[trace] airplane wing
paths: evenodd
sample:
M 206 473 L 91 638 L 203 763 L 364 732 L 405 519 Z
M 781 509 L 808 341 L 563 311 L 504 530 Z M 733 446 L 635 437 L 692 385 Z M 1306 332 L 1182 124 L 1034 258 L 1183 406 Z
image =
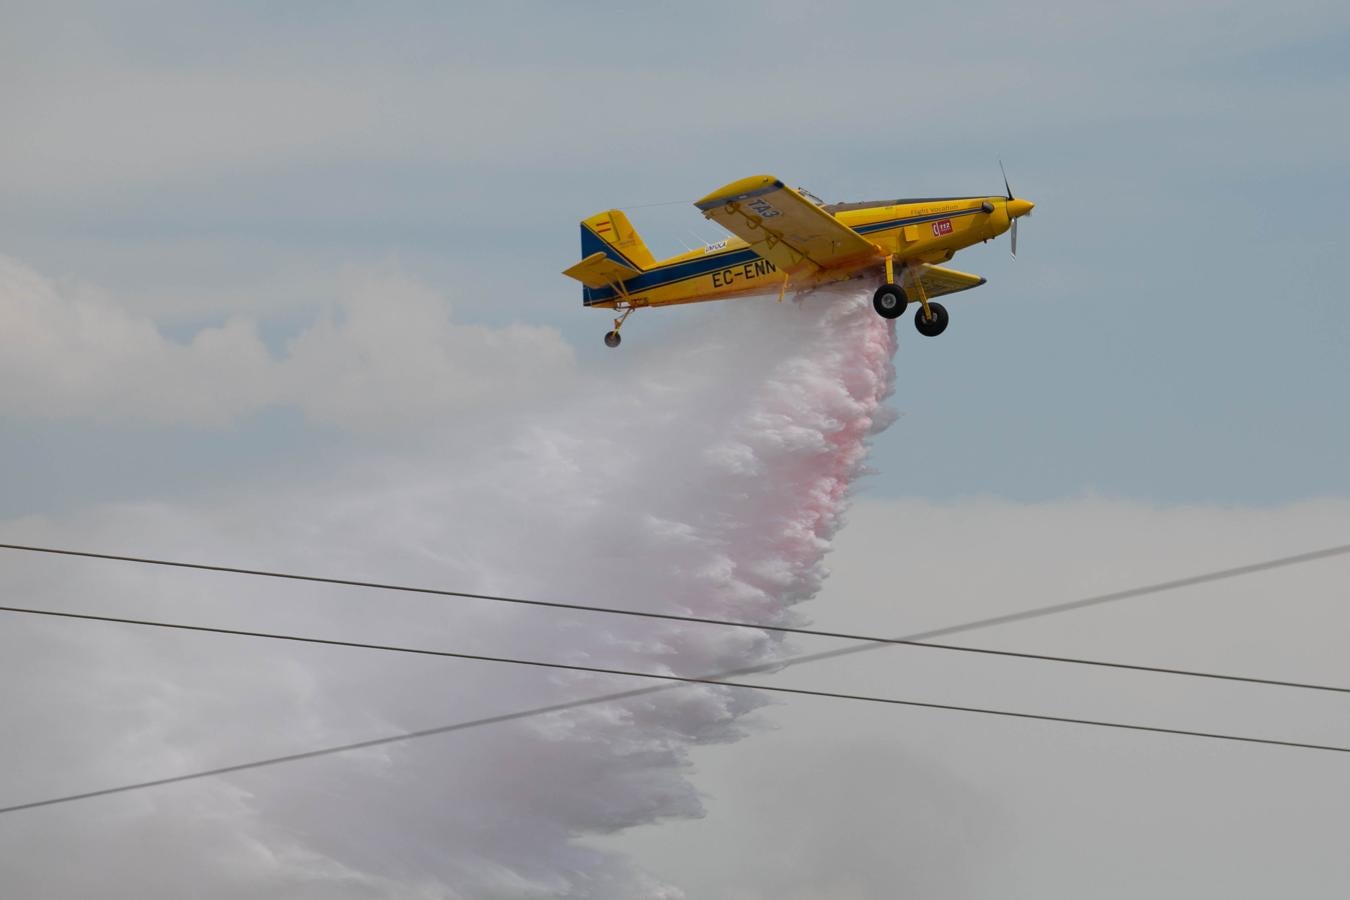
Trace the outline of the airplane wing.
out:
M 601 288 L 620 283 L 639 274 L 637 270 L 612 259 L 602 250 L 588 256 L 578 263 L 564 270 L 563 274 L 573 278 L 592 288 Z
M 918 267 L 918 275 L 926 295 L 930 299 L 980 286 L 986 283 L 985 278 L 951 269 L 926 264 Z M 913 269 L 905 277 L 906 281 L 914 277 Z M 911 299 L 915 296 L 911 293 Z
M 781 269 L 790 272 L 808 268 L 826 269 L 866 260 L 879 254 L 875 246 L 827 212 L 773 176 L 753 176 L 729 184 L 696 202 L 696 206 L 709 218 L 748 242 L 755 251 Z

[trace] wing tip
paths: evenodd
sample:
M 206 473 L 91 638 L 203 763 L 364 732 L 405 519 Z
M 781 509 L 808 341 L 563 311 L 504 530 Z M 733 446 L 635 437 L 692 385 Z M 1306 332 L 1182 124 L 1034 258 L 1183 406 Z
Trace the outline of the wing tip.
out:
M 720 206 L 732 201 L 745 199 L 783 188 L 783 182 L 773 175 L 755 175 L 732 182 L 696 201 L 694 206 L 704 211 Z

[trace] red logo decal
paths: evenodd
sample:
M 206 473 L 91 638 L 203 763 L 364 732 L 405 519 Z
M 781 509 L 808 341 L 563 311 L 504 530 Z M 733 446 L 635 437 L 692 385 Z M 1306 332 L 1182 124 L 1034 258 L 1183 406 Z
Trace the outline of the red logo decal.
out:
M 940 236 L 952 233 L 953 227 L 950 219 L 943 219 L 932 223 L 932 229 L 934 236 Z

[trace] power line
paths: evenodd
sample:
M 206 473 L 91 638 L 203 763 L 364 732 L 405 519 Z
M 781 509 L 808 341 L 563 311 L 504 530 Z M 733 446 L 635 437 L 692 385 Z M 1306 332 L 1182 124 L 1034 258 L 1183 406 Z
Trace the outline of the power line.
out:
M 679 688 L 679 682 L 668 682 L 394 735 L 136 783 L 2 808 L 0 813 L 45 806 L 216 776 L 445 734 L 603 703 L 619 701 Z M 899 639 L 917 641 L 1032 619 L 1202 583 L 1231 578 L 1350 552 L 1347 545 L 1110 593 L 1059 604 L 1050 604 L 1021 612 L 983 618 L 941 628 L 911 634 Z M 705 680 L 717 684 L 728 678 L 874 650 L 889 644 L 871 642 L 838 649 L 809 654 L 724 672 Z M 1104 727 L 1183 734 L 1179 731 L 1105 722 Z M 66 555 L 91 555 L 73 551 L 61 551 L 0 543 L 0 548 L 62 553 Z M 1307 748 L 1342 752 L 1344 748 L 1309 744 Z M 140 559 L 104 555 L 95 558 L 123 559 L 140 563 Z M 1227 738 L 1198 731 L 1193 736 Z M 1248 742 L 1265 741 L 1232 736 L 1233 740 Z M 208 568 L 191 564 L 181 564 L 188 568 Z M 1018 714 L 1014 717 L 1030 718 L 1032 714 Z M 1046 717 L 1050 721 L 1073 721 Z
M 1164 667 L 935 643 L 927 639 L 969 630 L 965 627 L 933 630 L 912 638 L 890 638 L 854 633 L 754 623 L 713 618 L 534 599 L 256 569 L 17 544 L 0 544 L 3 549 L 249 576 L 488 601 L 536 607 L 715 626 L 757 629 L 785 634 L 859 641 L 863 645 L 838 651 L 834 655 L 847 655 L 867 645 L 896 645 L 1127 670 L 1306 689 L 1350 693 L 1348 688 Z M 984 620 L 981 627 L 1025 621 L 1052 614 L 1323 559 L 1350 553 L 1348 544 L 1038 608 Z M 6 611 L 42 614 L 40 610 L 5 607 Z
M 1290 748 L 1350 753 L 1350 747 L 1147 725 L 910 700 L 861 694 L 728 681 L 725 675 L 705 677 L 684 676 L 476 654 L 408 648 L 259 632 L 64 613 L 53 613 L 65 616 L 186 630 L 378 650 L 388 650 L 476 661 L 656 680 L 672 685 L 698 684 L 891 705 L 1189 737 Z M 587 698 L 433 728 L 164 778 L 2 807 L 2 814 L 242 771 L 409 740 L 570 709 L 598 702 L 597 698 Z M 654 692 L 653 687 L 607 695 L 608 700 Z M 739 671 L 759 671 L 776 666 L 772 663 Z
M 540 707 L 443 726 L 245 763 L 21 804 L 0 808 L 0 814 L 14 812 L 239 772 L 469 729 L 475 727 L 502 723 L 574 708 L 596 701 L 582 700 Z M 817 695 L 913 707 L 1071 724 L 1293 748 L 1350 753 L 1350 747 L 1299 742 L 1095 720 L 885 698 L 816 692 Z M 616 696 L 631 696 L 651 691 L 639 690 Z M 639 677 L 662 677 L 643 675 Z
M 994 617 L 983 621 L 979 627 L 1018 623 L 1054 614 L 1096 606 L 1127 599 L 1250 575 L 1279 568 L 1293 566 L 1343 555 L 1350 554 L 1350 543 L 1323 549 L 1210 572 L 1099 595 L 1082 599 Z M 931 630 L 914 639 L 925 639 L 970 630 L 966 625 Z
M 928 643 L 904 639 L 868 638 L 875 643 L 918 647 L 946 651 L 1155 673 L 1297 689 L 1350 694 L 1350 687 L 1155 666 L 945 644 Z M 476 656 L 446 651 L 250 630 L 188 624 L 108 615 L 0 605 L 0 612 L 151 627 L 235 636 L 270 639 L 351 648 L 470 659 L 480 659 Z

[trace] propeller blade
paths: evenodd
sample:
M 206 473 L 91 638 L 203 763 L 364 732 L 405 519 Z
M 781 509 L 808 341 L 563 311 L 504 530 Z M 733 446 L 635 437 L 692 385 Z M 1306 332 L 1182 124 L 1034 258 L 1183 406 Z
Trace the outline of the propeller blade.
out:
M 1013 219 L 1011 226 L 1011 251 L 1013 258 L 1016 258 L 1017 252 L 1018 223 L 1016 219 Z
M 1013 199 L 1013 194 L 1010 187 L 1004 166 L 1001 160 L 999 160 L 1000 169 L 1005 183 L 1005 189 L 1009 200 Z

